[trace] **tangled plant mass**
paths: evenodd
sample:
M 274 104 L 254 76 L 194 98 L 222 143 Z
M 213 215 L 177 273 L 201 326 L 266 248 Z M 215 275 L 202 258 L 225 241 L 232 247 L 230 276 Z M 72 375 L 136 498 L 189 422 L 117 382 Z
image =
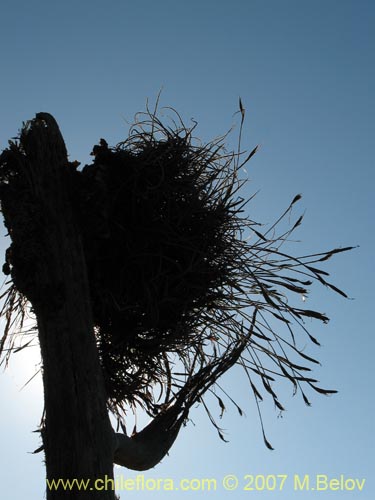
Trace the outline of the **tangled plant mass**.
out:
M 153 418 L 172 406 L 176 417 L 185 419 L 192 405 L 201 402 L 222 438 L 222 433 L 203 397 L 208 391 L 216 397 L 222 412 L 225 408 L 218 378 L 235 364 L 242 365 L 258 405 L 263 398 L 261 387 L 271 396 L 277 408 L 283 410 L 275 388 L 276 378 L 287 378 L 308 404 L 305 386 L 325 395 L 335 391 L 321 389 L 309 375 L 309 364 L 318 362 L 301 350 L 307 336 L 314 344 L 319 343 L 308 331 L 304 320 L 309 318 L 327 322 L 325 314 L 301 307 L 301 297 L 315 281 L 345 296 L 343 292 L 327 281 L 328 273 L 314 266 L 349 247 L 297 258 L 284 252 L 282 246 L 302 221 L 302 216 L 285 232 L 277 234 L 278 226 L 302 196 L 296 195 L 283 215 L 266 231 L 245 214 L 247 200 L 240 196 L 242 167 L 256 153 L 256 148 L 244 158 L 240 151 L 227 153 L 224 136 L 204 145 L 194 137 L 196 124 L 188 128 L 176 113 L 168 126 L 160 119 L 157 108 L 152 112 L 148 109 L 138 115 L 125 141 L 111 149 L 103 138 L 93 149 L 93 163 L 77 171 L 77 163 L 70 164 L 73 203 L 82 238 L 89 283 L 95 335 L 108 396 L 108 408 L 121 420 L 129 407 L 134 410 L 140 406 Z M 15 284 L 18 271 L 9 249 L 4 269 L 11 277 L 2 312 L 7 321 L 1 348 L 7 343 L 12 347 L 13 338 L 9 333 L 14 317 L 24 318 L 28 300 Z M 9 190 L 9 176 L 16 159 L 24 155 L 21 140 L 12 144 L 0 157 L 0 181 L 2 192 Z M 245 113 L 240 101 L 241 131 Z

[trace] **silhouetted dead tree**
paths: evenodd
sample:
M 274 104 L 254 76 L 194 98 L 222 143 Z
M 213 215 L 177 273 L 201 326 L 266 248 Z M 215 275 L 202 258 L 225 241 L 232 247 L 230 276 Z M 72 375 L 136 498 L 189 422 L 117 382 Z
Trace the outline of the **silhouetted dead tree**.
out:
M 241 167 L 254 155 L 256 148 L 242 160 L 241 152 L 225 152 L 225 136 L 203 145 L 193 137 L 195 126 L 187 128 L 179 118 L 169 127 L 161 122 L 156 112 L 147 112 L 137 118 L 126 141 L 111 149 L 103 138 L 93 149 L 94 162 L 79 171 L 77 162 L 69 162 L 64 142 L 53 116 L 42 112 L 23 126 L 19 139 L 9 145 L 0 158 L 0 194 L 2 213 L 12 241 L 3 269 L 10 277 L 2 313 L 8 319 L 1 345 L 6 360 L 11 352 L 15 334 L 23 335 L 21 327 L 30 305 L 37 319 L 37 330 L 42 354 L 45 395 L 45 421 L 42 431 L 48 478 L 84 478 L 113 477 L 113 462 L 135 470 L 146 470 L 159 463 L 171 447 L 193 404 L 202 403 L 221 438 L 225 439 L 204 397 L 210 392 L 223 413 L 227 396 L 242 414 L 241 408 L 218 386 L 218 378 L 235 364 L 242 365 L 258 405 L 262 397 L 259 381 L 278 409 L 283 410 L 274 385 L 276 378 L 287 378 L 309 405 L 304 386 L 324 394 L 336 392 L 319 388 L 304 363 L 317 362 L 298 347 L 300 334 L 317 344 L 303 322 L 307 317 L 325 322 L 329 319 L 322 313 L 294 305 L 293 296 L 307 295 L 309 286 L 315 281 L 345 295 L 326 280 L 329 273 L 314 266 L 348 247 L 301 257 L 290 256 L 280 248 L 301 221 L 300 217 L 288 231 L 277 235 L 278 225 L 301 197 L 297 194 L 283 215 L 266 231 L 243 213 L 246 201 L 239 196 Z M 126 433 L 125 412 L 142 408 L 151 416 L 151 423 L 139 432 Z M 75 498 L 84 493 L 48 491 L 48 499 Z M 113 432 L 107 410 L 115 415 L 124 432 Z M 114 492 L 90 491 L 89 497 L 114 499 Z M 266 445 L 271 448 L 261 426 Z

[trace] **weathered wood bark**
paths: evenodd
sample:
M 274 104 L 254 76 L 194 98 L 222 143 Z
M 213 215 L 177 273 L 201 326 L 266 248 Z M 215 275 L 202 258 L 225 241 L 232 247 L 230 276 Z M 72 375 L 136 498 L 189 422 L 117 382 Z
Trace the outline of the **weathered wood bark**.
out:
M 88 498 L 114 500 L 114 491 L 96 491 L 93 480 L 113 477 L 114 438 L 106 407 L 106 395 L 95 342 L 85 261 L 79 232 L 76 226 L 71 200 L 70 185 L 71 174 L 64 142 L 56 122 L 50 114 L 39 113 L 24 129 L 21 135 L 21 143 L 26 163 L 18 174 L 27 194 L 19 192 L 20 204 L 24 195 L 35 212 L 23 217 L 14 209 L 14 220 L 10 221 L 13 253 L 16 285 L 31 301 L 37 317 L 42 358 L 45 407 L 45 427 L 43 438 L 48 479 L 92 479 L 90 491 L 66 490 L 60 487 L 56 492 L 47 488 L 47 500 Z

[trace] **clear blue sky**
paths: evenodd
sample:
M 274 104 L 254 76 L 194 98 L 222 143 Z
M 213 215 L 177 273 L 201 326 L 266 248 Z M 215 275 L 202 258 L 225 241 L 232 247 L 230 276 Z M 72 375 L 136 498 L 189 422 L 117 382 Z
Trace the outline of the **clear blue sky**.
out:
M 304 498 L 366 500 L 375 499 L 373 419 L 374 415 L 373 376 L 374 334 L 373 318 L 374 246 L 374 98 L 375 6 L 371 0 L 314 0 L 150 1 L 90 0 L 55 2 L 39 0 L 32 2 L 3 0 L 0 36 L 0 149 L 6 147 L 8 138 L 15 136 L 23 121 L 44 110 L 53 114 L 59 123 L 72 159 L 87 162 L 93 145 L 101 136 L 114 145 L 127 135 L 127 121 L 163 88 L 161 104 L 175 107 L 188 122 L 191 117 L 199 121 L 198 133 L 205 140 L 223 133 L 234 123 L 240 95 L 248 113 L 242 144 L 249 149 L 260 143 L 262 148 L 248 166 L 247 194 L 261 190 L 249 207 L 249 217 L 269 224 L 298 192 L 304 195 L 294 215 L 306 210 L 305 221 L 296 236 L 302 241 L 289 248 L 296 253 L 326 250 L 337 246 L 360 245 L 356 250 L 326 263 L 334 282 L 356 300 L 348 300 L 314 287 L 308 304 L 333 318 L 327 326 L 313 323 L 310 330 L 323 344 L 318 353 L 309 345 L 306 352 L 318 355 L 323 365 L 314 370 L 323 387 L 338 388 L 339 394 L 330 398 L 311 394 L 313 406 L 307 409 L 300 398 L 292 398 L 289 386 L 280 388 L 287 412 L 279 419 L 270 400 L 261 405 L 268 437 L 276 449 L 271 452 L 264 447 L 251 393 L 244 377 L 235 370 L 223 383 L 236 396 L 247 415 L 241 418 L 234 409 L 227 412 L 221 422 L 231 443 L 221 442 L 201 409 L 192 409 L 193 423 L 183 429 L 168 458 L 146 476 L 153 478 L 216 478 L 219 482 L 225 474 L 236 474 L 244 487 L 244 474 L 289 474 L 289 478 L 282 492 L 234 491 L 226 494 L 221 487 L 211 493 L 121 492 L 121 498 L 230 498 L 295 499 Z M 19 389 L 34 372 L 36 355 L 30 352 L 23 358 L 15 356 L 8 371 L 0 375 L 1 407 L 0 496 L 15 500 L 44 497 L 44 470 L 41 456 L 27 454 L 40 444 L 34 433 L 42 408 L 42 388 L 37 378 L 20 393 Z M 318 474 L 367 479 L 363 492 L 294 492 L 291 478 L 295 474 Z M 135 473 L 117 470 L 127 477 L 136 477 Z M 1 247 L 3 252 L 9 242 L 3 237 Z

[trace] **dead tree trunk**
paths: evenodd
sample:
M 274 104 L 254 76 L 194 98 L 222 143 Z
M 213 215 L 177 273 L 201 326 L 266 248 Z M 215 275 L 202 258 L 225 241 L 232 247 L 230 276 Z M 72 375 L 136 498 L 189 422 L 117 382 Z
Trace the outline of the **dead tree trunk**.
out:
M 91 480 L 88 492 L 76 488 L 64 490 L 61 486 L 55 492 L 47 487 L 47 500 L 88 498 L 114 500 L 114 493 L 111 489 L 99 490 L 104 483 L 94 484 L 95 479 L 113 478 L 114 438 L 106 407 L 106 394 L 95 341 L 86 268 L 82 245 L 72 206 L 71 187 L 71 173 L 64 142 L 54 118 L 47 113 L 40 113 L 25 126 L 21 134 L 16 177 L 8 183 L 13 185 L 13 192 L 18 189 L 17 200 L 5 195 L 1 201 L 6 224 L 12 237 L 11 255 L 13 280 L 19 290 L 30 300 L 37 317 L 42 358 L 45 407 L 45 427 L 43 435 L 47 475 L 48 480 L 68 479 Z

